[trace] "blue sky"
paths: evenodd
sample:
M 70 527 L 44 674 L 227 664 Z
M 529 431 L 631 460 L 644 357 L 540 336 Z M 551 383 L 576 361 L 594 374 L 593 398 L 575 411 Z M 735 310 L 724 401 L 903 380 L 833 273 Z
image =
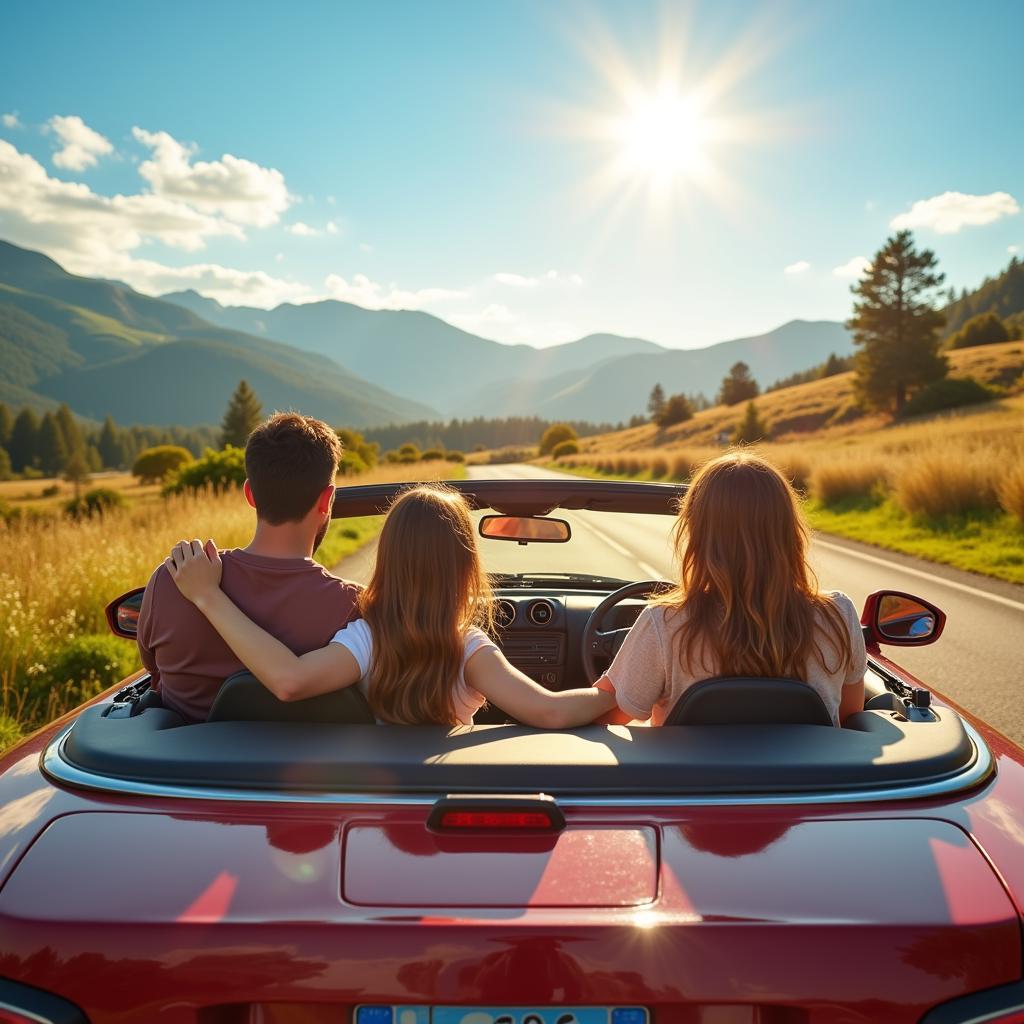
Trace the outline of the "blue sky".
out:
M 545 346 L 600 330 L 640 336 L 688 348 L 769 329 L 791 318 L 845 318 L 850 306 L 850 274 L 902 223 L 938 254 L 949 285 L 974 286 L 1024 248 L 1024 117 L 1021 112 L 1023 5 L 1013 0 L 983 3 L 661 3 L 477 2 L 77 4 L 7 1 L 0 10 L 0 237 L 47 252 L 77 272 L 120 278 L 152 294 L 190 286 L 228 303 L 263 305 L 331 296 L 374 306 L 424 308 L 484 336 Z

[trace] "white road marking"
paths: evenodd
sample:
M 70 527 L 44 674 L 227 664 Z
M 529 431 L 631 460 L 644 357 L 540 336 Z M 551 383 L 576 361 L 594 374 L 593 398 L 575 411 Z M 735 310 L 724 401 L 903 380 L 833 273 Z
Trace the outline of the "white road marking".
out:
M 588 521 L 584 523 L 586 528 L 595 534 L 595 536 L 621 555 L 628 558 L 636 564 L 650 579 L 664 579 L 664 574 L 646 562 L 637 558 L 634 553 Z
M 856 558 L 905 573 L 979 597 L 998 603 L 1018 611 L 1024 612 L 1024 603 L 974 587 L 876 556 L 865 553 L 840 545 L 821 540 L 819 535 L 815 535 L 814 544 Z

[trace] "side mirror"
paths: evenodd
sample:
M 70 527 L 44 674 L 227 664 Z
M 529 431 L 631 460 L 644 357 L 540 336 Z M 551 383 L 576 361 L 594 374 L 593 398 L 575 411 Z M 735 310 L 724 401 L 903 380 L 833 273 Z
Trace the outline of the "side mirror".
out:
M 517 542 L 522 545 L 529 543 L 565 543 L 571 538 L 570 524 L 565 520 L 549 518 L 545 516 L 521 516 L 487 515 L 481 518 L 479 526 L 480 536 L 491 539 Z
M 901 592 L 885 590 L 873 593 L 867 598 L 861 618 L 862 625 L 866 627 L 870 639 L 876 643 L 903 646 L 921 646 L 933 643 L 940 637 L 947 617 L 940 609 L 919 597 Z
M 108 626 L 115 635 L 131 639 L 137 638 L 138 622 L 145 588 L 137 588 L 122 595 L 107 605 L 104 611 Z

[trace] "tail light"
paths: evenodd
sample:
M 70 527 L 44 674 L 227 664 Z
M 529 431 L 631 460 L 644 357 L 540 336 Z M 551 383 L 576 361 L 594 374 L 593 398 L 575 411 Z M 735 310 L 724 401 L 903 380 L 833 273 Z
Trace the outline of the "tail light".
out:
M 1024 1024 L 1024 983 L 1018 982 L 1013 984 L 990 989 L 957 999 L 934 1008 L 922 1017 L 920 1024 Z
M 88 1024 L 86 1016 L 72 1003 L 39 989 L 0 978 L 0 1024 Z
M 471 834 L 494 833 L 549 834 L 560 832 L 565 826 L 564 815 L 553 798 L 544 794 L 524 795 L 467 795 L 451 794 L 435 802 L 426 825 L 431 831 L 448 834 L 466 833 Z

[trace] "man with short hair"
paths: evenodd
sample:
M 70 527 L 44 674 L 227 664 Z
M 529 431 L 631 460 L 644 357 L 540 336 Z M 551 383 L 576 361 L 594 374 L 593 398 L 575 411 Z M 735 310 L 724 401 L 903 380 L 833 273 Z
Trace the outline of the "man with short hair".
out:
M 273 634 L 298 655 L 326 646 L 336 631 L 356 616 L 357 586 L 333 576 L 311 558 L 330 526 L 335 477 L 343 448 L 331 427 L 318 420 L 293 413 L 276 413 L 253 430 L 246 443 L 244 496 L 258 516 L 254 535 L 247 547 L 220 552 L 223 563 L 222 589 L 248 617 Z M 244 667 L 200 611 L 180 593 L 163 564 L 153 574 L 147 585 L 138 623 L 138 641 L 141 657 L 166 708 L 179 712 L 189 723 L 205 720 L 223 680 Z

